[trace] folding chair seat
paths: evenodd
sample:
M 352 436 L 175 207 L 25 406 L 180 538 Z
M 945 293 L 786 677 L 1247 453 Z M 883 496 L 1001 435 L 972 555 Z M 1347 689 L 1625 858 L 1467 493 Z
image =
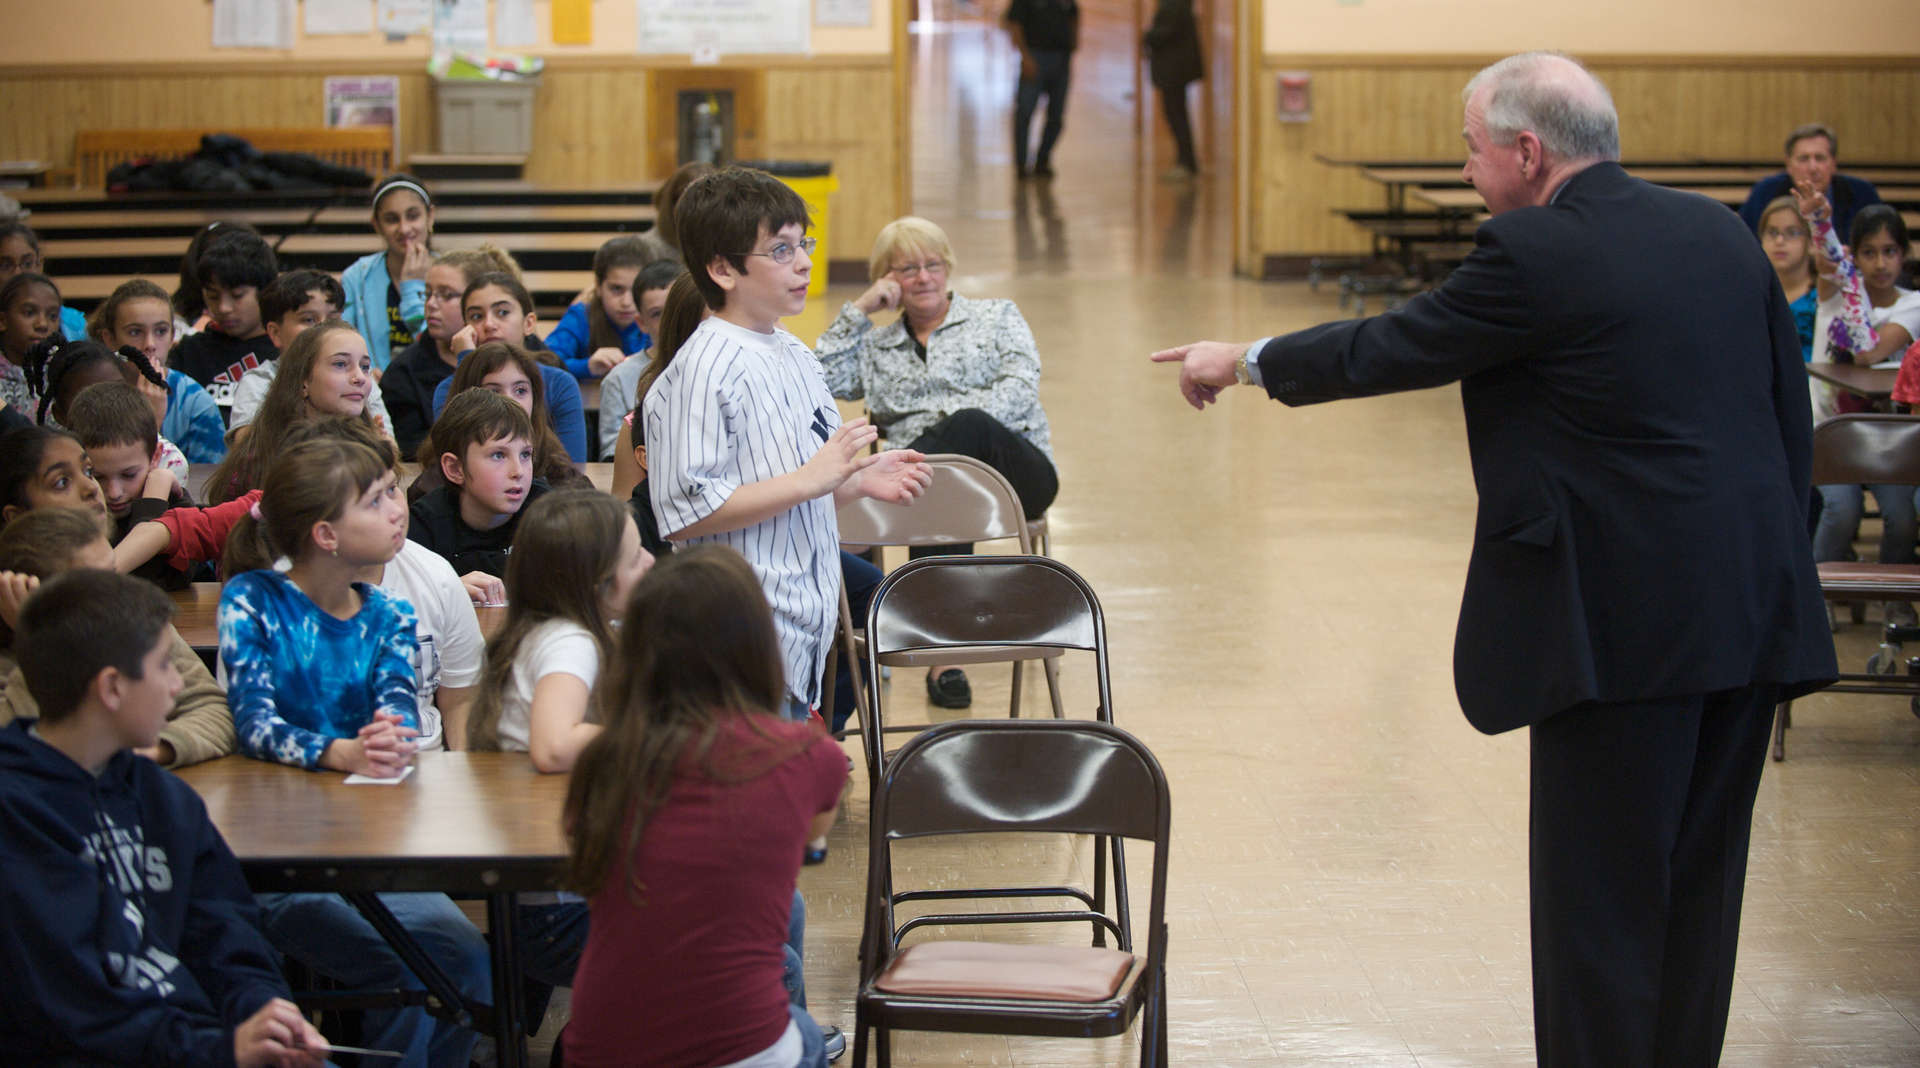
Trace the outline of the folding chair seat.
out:
M 1815 485 L 1860 484 L 1920 485 L 1920 416 L 1858 413 L 1825 419 L 1813 429 L 1812 481 Z M 1822 595 L 1827 601 L 1858 606 L 1870 602 L 1920 602 L 1920 564 L 1835 561 L 1818 564 Z M 1920 628 L 1889 622 L 1884 628 L 1882 641 L 1861 672 L 1843 672 L 1828 692 L 1908 695 L 1913 714 L 1920 715 L 1920 657 L 1903 658 L 1902 643 L 1920 637 Z M 1791 700 L 1778 706 L 1771 758 L 1783 762 L 1785 731 L 1791 724 Z
M 853 1065 L 864 1066 L 870 1031 L 880 1066 L 889 1065 L 893 1029 L 1097 1038 L 1123 1033 L 1141 1016 L 1141 1065 L 1165 1065 L 1167 1058 L 1165 961 L 1167 933 L 1164 919 L 1171 804 L 1166 778 L 1152 754 L 1132 736 L 1106 722 L 981 720 L 940 724 L 912 738 L 885 770 L 874 798 Z M 1110 913 L 1099 896 L 1071 886 L 1005 886 L 895 892 L 891 851 L 895 842 L 991 832 L 1086 834 L 1101 838 L 1153 841 L 1153 866 L 1144 953 L 1136 947 L 1128 898 L 1118 891 Z M 1093 928 L 1092 946 L 1016 944 L 971 940 L 904 940 L 915 929 L 939 927 L 1084 923 Z M 991 903 L 1010 899 L 1058 899 L 1066 907 L 922 914 L 899 923 L 896 908 L 922 901 Z M 1124 887 L 1124 871 L 1116 866 L 1116 889 Z

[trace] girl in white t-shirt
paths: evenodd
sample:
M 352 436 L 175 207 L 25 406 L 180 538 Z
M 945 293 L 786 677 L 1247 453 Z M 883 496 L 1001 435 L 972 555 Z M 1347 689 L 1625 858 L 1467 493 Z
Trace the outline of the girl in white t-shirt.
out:
M 485 665 L 467 729 L 470 749 L 528 752 L 538 772 L 569 772 L 582 748 L 601 730 L 598 724 L 587 721 L 596 682 L 612 645 L 611 624 L 621 615 L 634 585 L 652 564 L 626 506 L 605 493 L 585 488 L 550 492 L 529 505 L 516 532 L 505 578 L 507 621 L 487 643 Z

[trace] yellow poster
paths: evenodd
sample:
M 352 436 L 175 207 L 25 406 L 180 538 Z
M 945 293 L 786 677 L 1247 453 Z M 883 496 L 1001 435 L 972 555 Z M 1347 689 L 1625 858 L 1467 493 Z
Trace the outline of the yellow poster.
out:
M 591 0 L 552 0 L 552 39 L 554 44 L 591 44 L 592 35 Z

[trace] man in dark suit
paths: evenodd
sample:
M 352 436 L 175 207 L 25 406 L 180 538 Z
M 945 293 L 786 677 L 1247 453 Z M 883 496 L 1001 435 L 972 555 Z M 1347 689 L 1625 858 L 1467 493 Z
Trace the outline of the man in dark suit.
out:
M 1181 391 L 1199 409 L 1238 381 L 1292 405 L 1460 382 L 1479 509 L 1455 646 L 1456 691 L 1468 719 L 1485 733 L 1531 727 L 1531 891 L 1536 1041 L 1542 1065 L 1710 1065 L 1718 1059 L 1730 996 L 1752 810 L 1775 702 L 1823 686 L 1837 672 L 1807 535 L 1811 446 L 1807 383 L 1790 314 L 1769 263 L 1735 214 L 1710 201 L 1633 180 L 1618 165 L 1617 119 L 1605 87 L 1568 57 L 1532 52 L 1491 65 L 1467 86 L 1465 175 L 1495 214 L 1476 234 L 1476 249 L 1442 286 L 1381 317 L 1335 323 L 1249 345 L 1201 342 L 1154 354 L 1155 361 L 1181 361 Z

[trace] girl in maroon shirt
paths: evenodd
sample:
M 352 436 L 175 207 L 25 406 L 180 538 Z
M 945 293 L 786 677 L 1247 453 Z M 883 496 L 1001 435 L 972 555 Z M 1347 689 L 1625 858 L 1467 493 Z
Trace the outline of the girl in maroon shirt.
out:
M 600 711 L 606 730 L 583 750 L 572 776 L 565 810 L 573 886 L 591 901 L 590 933 L 575 978 L 571 1019 L 563 1040 L 569 1065 L 786 1067 L 826 1065 L 821 1032 L 801 1007 L 790 1002 L 783 975 L 788 926 L 803 844 L 831 826 L 847 773 L 844 754 L 818 723 L 784 720 L 785 679 L 770 611 L 756 575 L 738 552 L 722 546 L 703 546 L 673 554 L 641 580 L 628 607 Z

